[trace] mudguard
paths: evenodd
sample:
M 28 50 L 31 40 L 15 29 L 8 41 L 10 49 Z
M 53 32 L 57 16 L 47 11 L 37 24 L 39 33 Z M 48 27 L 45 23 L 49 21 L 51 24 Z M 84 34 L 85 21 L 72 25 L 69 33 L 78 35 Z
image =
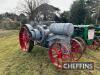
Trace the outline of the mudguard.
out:
M 33 34 L 34 36 L 33 31 L 33 27 L 29 24 L 25 24 L 22 26 L 26 26 L 30 34 L 31 38 L 30 37 L 31 41 L 33 38 Z

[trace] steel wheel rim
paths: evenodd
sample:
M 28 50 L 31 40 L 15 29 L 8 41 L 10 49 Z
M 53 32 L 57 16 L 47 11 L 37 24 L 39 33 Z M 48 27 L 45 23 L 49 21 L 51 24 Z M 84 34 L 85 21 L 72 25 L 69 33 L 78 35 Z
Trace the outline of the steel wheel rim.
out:
M 99 39 L 94 39 L 93 44 L 88 46 L 89 49 L 95 50 L 99 48 L 100 47 L 100 43 Z
M 24 26 L 23 26 L 20 31 L 19 38 L 20 43 L 20 47 L 22 51 L 27 52 L 29 48 L 29 44 L 30 38 L 29 33 L 26 27 Z
M 94 40 L 93 45 L 93 47 L 95 50 L 99 48 L 100 44 L 100 42 L 98 40 Z
M 48 53 L 49 53 L 49 58 L 51 59 L 51 61 L 55 66 L 59 68 L 62 68 L 62 62 L 67 61 L 67 58 L 70 58 L 70 54 L 63 54 L 62 52 L 63 52 L 64 49 L 67 50 L 68 48 L 62 44 L 61 43 L 54 43 L 53 45 L 51 45 Z M 59 48 L 59 50 L 57 48 Z M 55 45 L 57 45 L 55 46 Z M 59 46 L 58 45 L 59 45 Z M 54 46 L 54 47 L 53 46 Z M 54 52 L 53 52 L 54 51 Z M 55 53 L 55 54 L 54 53 Z M 55 56 L 54 56 L 55 55 Z
M 76 39 L 82 44 L 83 52 L 86 50 L 86 44 L 84 40 L 80 37 L 75 37 L 75 39 Z
M 72 46 L 71 48 L 72 52 L 71 50 L 71 56 L 73 61 L 78 61 L 81 57 L 83 52 L 82 51 L 82 46 L 80 42 L 75 39 L 72 39 L 71 42 L 71 46 Z M 77 57 L 77 55 L 78 55 L 78 56 Z

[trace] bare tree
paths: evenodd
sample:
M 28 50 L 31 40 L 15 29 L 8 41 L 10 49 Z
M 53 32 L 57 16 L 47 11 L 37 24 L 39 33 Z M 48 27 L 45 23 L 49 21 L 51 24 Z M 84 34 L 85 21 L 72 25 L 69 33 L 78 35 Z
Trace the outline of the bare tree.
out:
M 33 14 L 37 11 L 35 9 L 40 6 L 40 5 L 44 3 L 48 3 L 50 1 L 48 0 L 23 0 L 19 6 L 18 4 L 18 8 L 17 6 L 19 12 L 26 14 L 29 18 L 30 20 L 34 20 L 34 18 L 35 14 Z

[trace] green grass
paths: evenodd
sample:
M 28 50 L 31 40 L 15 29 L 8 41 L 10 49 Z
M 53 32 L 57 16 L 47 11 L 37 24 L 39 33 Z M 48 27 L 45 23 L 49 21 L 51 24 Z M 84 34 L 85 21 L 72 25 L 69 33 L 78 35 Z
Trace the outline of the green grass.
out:
M 5 30 L 0 30 L 0 75 L 100 75 L 100 52 L 98 49 L 97 51 L 87 50 L 84 54 L 80 61 L 94 62 L 95 64 L 95 69 L 92 71 L 85 71 L 87 70 L 81 71 L 67 71 L 57 70 L 52 64 L 49 58 L 48 57 L 48 50 L 42 47 L 35 46 L 31 53 L 26 53 L 21 51 L 19 47 L 18 36 L 18 31 L 12 30 L 7 31 Z

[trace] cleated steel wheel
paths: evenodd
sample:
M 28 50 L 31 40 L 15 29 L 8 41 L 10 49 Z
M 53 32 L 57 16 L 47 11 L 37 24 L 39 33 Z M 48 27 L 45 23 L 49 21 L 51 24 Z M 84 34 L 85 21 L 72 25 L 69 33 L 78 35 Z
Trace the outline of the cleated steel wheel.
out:
M 100 38 L 96 37 L 95 39 L 94 37 L 93 48 L 95 50 L 96 50 L 100 48 Z
M 86 44 L 84 40 L 80 37 L 73 37 L 76 39 L 82 44 L 83 52 L 86 50 Z
M 83 48 L 81 43 L 76 39 L 71 39 L 71 53 L 72 61 L 78 61 L 82 56 L 83 52 Z
M 95 37 L 93 41 L 93 44 L 92 45 L 88 45 L 87 47 L 92 50 L 98 50 L 100 47 L 100 39 L 97 37 Z
M 71 57 L 70 54 L 71 50 L 67 48 L 67 46 L 61 43 L 57 42 L 53 43 L 50 47 L 49 52 L 48 50 L 49 57 L 51 61 L 56 67 L 61 68 L 62 68 L 62 62 L 67 61 L 71 61 Z
M 23 25 L 20 30 L 19 35 L 19 39 L 21 50 L 25 52 L 31 52 L 32 49 L 34 44 L 34 41 L 31 40 L 31 34 L 28 29 L 27 26 Z

